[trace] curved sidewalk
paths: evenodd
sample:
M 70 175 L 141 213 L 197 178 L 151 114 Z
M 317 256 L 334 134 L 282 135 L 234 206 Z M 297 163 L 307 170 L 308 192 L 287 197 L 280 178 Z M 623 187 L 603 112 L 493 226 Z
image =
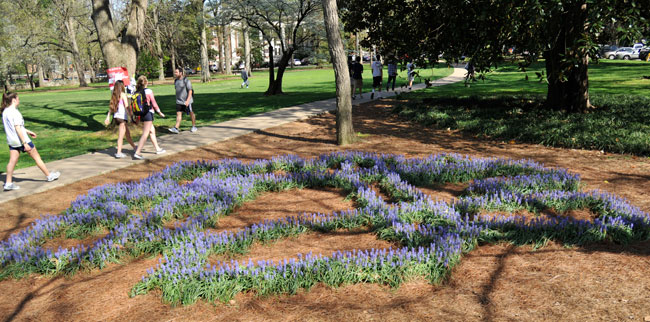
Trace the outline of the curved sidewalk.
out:
M 202 127 L 195 133 L 184 131 L 177 135 L 166 135 L 158 138 L 160 145 L 164 147 L 167 153 L 157 156 L 150 145 L 142 154 L 147 159 L 153 159 L 215 143 L 256 131 L 273 127 L 303 119 L 336 109 L 336 98 L 318 101 L 272 111 L 247 117 L 240 118 Z M 125 149 L 128 158 L 120 159 L 114 159 L 115 147 L 105 150 L 46 163 L 48 169 L 60 171 L 62 176 L 56 181 L 47 183 L 44 175 L 36 166 L 15 170 L 13 176 L 14 182 L 20 186 L 19 190 L 0 192 L 0 204 L 25 196 L 45 191 L 73 183 L 77 181 L 110 172 L 143 161 L 130 158 L 133 152 L 129 149 Z M 433 86 L 440 86 L 462 81 L 466 72 L 463 68 L 454 68 L 454 72 L 450 75 L 433 82 Z M 353 100 L 353 106 L 371 101 L 370 92 L 366 92 L 363 99 Z M 376 93 L 375 98 L 385 98 L 395 96 L 395 92 Z M 425 89 L 425 84 L 415 84 L 413 90 Z M 396 93 L 402 93 L 404 89 L 397 89 Z

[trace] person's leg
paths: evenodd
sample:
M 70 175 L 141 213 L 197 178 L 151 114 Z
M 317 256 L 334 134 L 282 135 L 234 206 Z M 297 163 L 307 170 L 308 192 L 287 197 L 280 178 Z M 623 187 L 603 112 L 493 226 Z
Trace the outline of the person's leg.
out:
M 355 97 L 356 85 L 356 81 L 355 79 L 351 79 L 351 89 L 352 99 L 356 98 Z
M 6 171 L 6 175 L 5 184 L 9 184 L 12 183 L 12 179 L 14 170 L 18 160 L 20 156 L 20 152 L 16 150 L 10 149 L 9 161 L 7 165 Z
M 144 122 L 143 123 L 143 130 L 142 135 L 139 141 L 135 154 L 140 155 L 147 138 L 150 132 L 150 130 L 152 126 L 152 122 L 150 121 L 146 121 Z
M 126 131 L 126 124 L 125 122 L 121 122 L 117 121 L 119 122 L 118 130 L 117 149 L 117 153 L 118 155 L 122 153 L 122 149 L 124 136 Z
M 196 124 L 196 119 L 194 111 L 192 111 L 194 110 L 190 111 L 190 114 L 192 125 L 194 128 Z
M 27 152 L 32 159 L 36 162 L 37 167 L 43 172 L 45 176 L 49 176 L 50 174 L 46 166 L 42 160 L 36 148 L 35 147 L 33 148 Z
M 132 138 L 131 135 L 130 131 L 126 122 L 124 124 L 125 128 L 125 132 L 127 141 L 132 147 L 135 151 L 136 147 Z
M 183 112 L 181 111 L 177 111 L 176 117 L 176 121 L 175 128 L 178 129 L 180 128 L 181 120 L 182 120 L 182 116 Z
M 150 131 L 150 137 L 151 141 L 154 146 L 156 150 L 156 151 L 160 151 L 161 149 L 159 145 L 158 144 L 157 140 L 155 127 L 152 122 L 152 125 Z

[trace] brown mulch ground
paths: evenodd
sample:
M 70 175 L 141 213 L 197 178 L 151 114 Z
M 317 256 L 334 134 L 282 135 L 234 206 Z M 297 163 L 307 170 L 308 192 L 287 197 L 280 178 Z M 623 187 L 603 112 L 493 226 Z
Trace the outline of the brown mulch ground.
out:
M 113 264 L 105 269 L 79 273 L 70 277 L 31 276 L 25 279 L 0 281 L 0 317 L 6 320 L 368 320 L 578 320 L 637 321 L 650 320 L 650 241 L 626 246 L 602 244 L 571 248 L 553 243 L 540 249 L 504 245 L 485 245 L 465 256 L 442 285 L 431 285 L 423 280 L 414 280 L 394 289 L 378 285 L 347 285 L 334 289 L 321 285 L 294 295 L 283 295 L 260 298 L 252 294 L 240 294 L 228 304 L 202 302 L 186 307 L 172 307 L 162 302 L 159 291 L 129 299 L 129 289 L 145 274 L 146 269 L 157 265 L 158 258 L 137 258 L 121 265 Z M 422 156 L 442 152 L 454 152 L 484 157 L 528 158 L 553 166 L 564 167 L 580 174 L 588 189 L 603 189 L 626 198 L 645 211 L 650 211 L 650 159 L 604 154 L 594 151 L 556 149 L 527 144 L 512 144 L 481 140 L 449 131 L 430 129 L 396 119 L 388 112 L 394 101 L 381 101 L 355 108 L 355 130 L 367 135 L 359 142 L 343 149 Z M 325 114 L 304 121 L 292 123 L 183 153 L 172 155 L 18 200 L 2 204 L 0 215 L 0 238 L 5 239 L 45 213 L 60 213 L 77 196 L 98 185 L 121 181 L 125 176 L 136 180 L 179 160 L 214 159 L 233 157 L 249 160 L 290 153 L 306 157 L 339 150 L 334 141 L 334 115 Z M 246 204 L 219 222 L 224 228 L 236 230 L 264 218 L 278 218 L 303 212 L 329 212 L 354 207 L 339 190 L 327 189 L 263 194 L 255 201 Z M 363 230 L 353 231 L 337 231 L 330 234 L 312 233 L 264 245 L 255 245 L 249 254 L 233 259 L 245 261 L 249 258 L 277 260 L 311 252 L 328 255 L 336 249 L 383 248 L 392 246 Z M 431 195 L 447 202 L 464 189 L 462 184 L 422 188 Z M 69 246 L 75 241 L 58 240 L 51 243 Z M 591 214 L 577 212 L 574 216 L 587 218 Z M 214 261 L 231 259 L 214 257 Z

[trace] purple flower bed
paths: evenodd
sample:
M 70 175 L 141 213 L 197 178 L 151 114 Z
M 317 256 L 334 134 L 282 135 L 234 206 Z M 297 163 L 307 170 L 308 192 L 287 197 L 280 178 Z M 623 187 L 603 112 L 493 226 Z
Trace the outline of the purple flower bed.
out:
M 318 283 L 336 286 L 346 283 L 370 282 L 395 286 L 414 276 L 424 276 L 435 282 L 445 277 L 462 256 L 480 243 L 506 242 L 540 246 L 550 239 L 569 244 L 582 244 L 597 241 L 624 243 L 647 239 L 650 234 L 650 216 L 625 200 L 601 191 L 580 191 L 580 177 L 563 169 L 548 168 L 529 160 L 484 159 L 452 154 L 433 155 L 425 158 L 407 159 L 403 156 L 353 152 L 339 152 L 308 159 L 290 155 L 246 163 L 234 159 L 177 163 L 138 182 L 103 185 L 77 198 L 63 214 L 46 216 L 0 243 L 0 278 L 19 277 L 32 273 L 53 275 L 71 273 L 80 269 L 103 268 L 107 263 L 142 254 L 162 255 L 162 259 L 132 288 L 132 297 L 159 288 L 166 302 L 189 304 L 201 298 L 210 301 L 227 301 L 238 292 L 254 291 L 260 294 L 291 293 Z M 276 220 L 266 220 L 236 232 L 208 233 L 205 228 L 217 228 L 220 217 L 228 215 L 236 206 L 253 199 L 261 192 L 305 188 L 336 187 L 344 189 L 357 204 L 356 210 L 327 214 L 301 214 Z M 244 254 L 256 242 L 267 242 L 307 232 L 357 228 L 365 225 L 379 238 L 393 242 L 396 246 L 390 249 L 337 252 L 329 256 L 299 255 L 298 259 L 273 263 L 264 261 L 209 264 L 208 257 L 217 254 Z M 416 186 L 452 182 L 471 182 L 462 197 L 451 203 L 431 199 Z M 508 215 L 511 211 L 523 209 L 538 212 L 548 208 L 561 212 L 573 209 L 589 209 L 599 216 L 592 221 L 577 220 L 569 217 L 532 219 Z M 109 232 L 91 245 L 50 251 L 42 247 L 45 242 L 56 237 L 83 238 L 105 230 Z M 376 183 L 395 203 L 389 204 L 369 187 Z M 484 217 L 479 214 L 489 211 L 503 211 L 503 216 Z M 176 222 L 175 228 L 168 228 L 170 222 Z

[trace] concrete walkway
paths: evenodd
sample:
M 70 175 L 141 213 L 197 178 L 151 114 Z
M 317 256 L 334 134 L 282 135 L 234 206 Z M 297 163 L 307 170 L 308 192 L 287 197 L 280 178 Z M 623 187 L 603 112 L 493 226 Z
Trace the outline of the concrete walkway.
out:
M 306 118 L 336 109 L 336 98 L 326 100 L 313 102 L 297 106 L 284 108 L 264 113 L 232 120 L 212 125 L 200 127 L 196 133 L 190 133 L 187 128 L 177 136 L 172 134 L 158 137 L 159 144 L 168 152 L 157 156 L 149 140 L 142 154 L 146 159 L 153 159 L 215 143 L 250 133 L 254 131 L 274 127 Z M 15 170 L 13 178 L 15 183 L 20 186 L 19 190 L 0 192 L 0 204 L 11 200 L 63 186 L 88 178 L 123 168 L 142 161 L 130 158 L 133 152 L 125 141 L 126 147 L 124 151 L 128 158 L 114 159 L 115 148 L 46 163 L 50 171 L 56 170 L 61 172 L 61 177 L 53 182 L 46 182 L 44 175 L 36 166 Z M 432 86 L 440 86 L 462 81 L 466 72 L 463 68 L 454 68 L 454 72 L 449 76 L 434 81 Z M 370 88 L 365 88 L 364 98 L 353 100 L 353 105 L 365 103 L 370 101 Z M 383 92 L 375 94 L 375 99 L 395 96 L 394 92 Z M 425 89 L 425 84 L 415 84 L 413 90 Z M 398 94 L 406 90 L 396 89 Z M 21 158 L 30 157 L 22 154 Z M 139 138 L 133 138 L 136 142 Z

